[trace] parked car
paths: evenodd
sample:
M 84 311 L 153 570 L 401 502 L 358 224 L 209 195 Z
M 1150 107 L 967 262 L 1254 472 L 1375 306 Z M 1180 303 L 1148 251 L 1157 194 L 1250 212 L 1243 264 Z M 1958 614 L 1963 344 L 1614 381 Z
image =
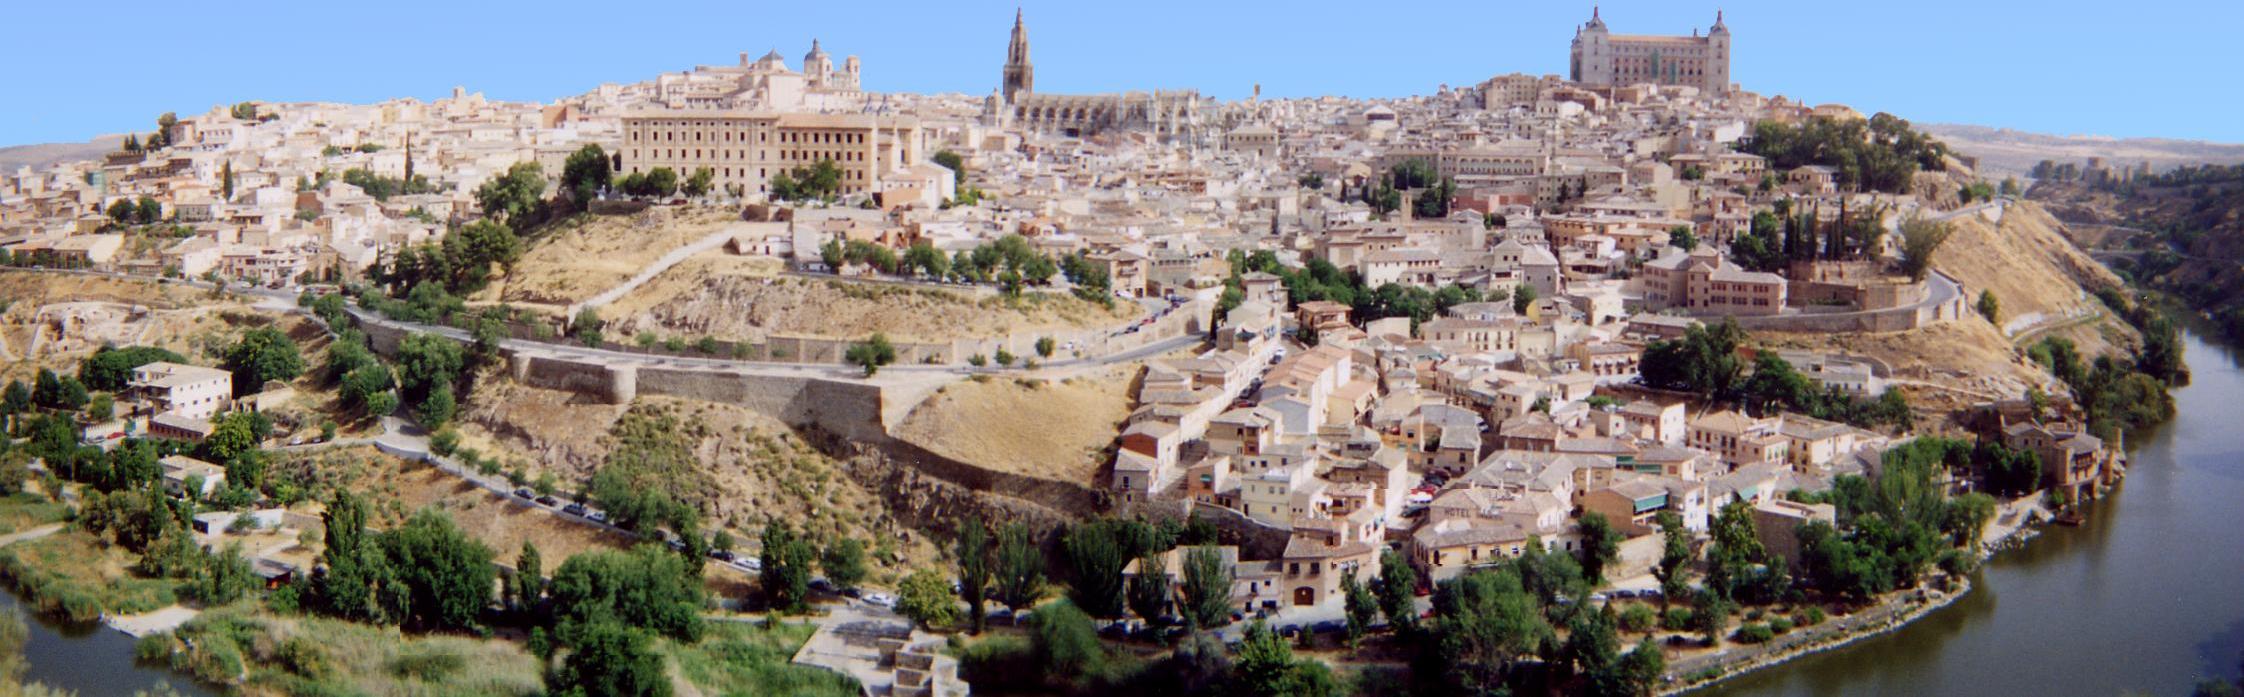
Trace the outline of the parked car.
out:
M 1638 596 L 1637 590 L 1629 589 L 1622 589 L 1614 592 L 1612 597 L 1623 599 L 1632 599 Z
M 1323 620 L 1315 623 L 1311 625 L 1310 630 L 1314 633 L 1321 634 L 1337 632 L 1345 629 L 1346 623 L 1340 620 Z
M 512 492 L 516 497 L 527 501 L 535 499 L 535 493 L 530 489 L 526 487 L 519 487 Z
M 898 601 L 896 597 L 890 594 L 883 592 L 872 592 L 864 594 L 864 599 L 868 602 L 889 609 L 894 609 Z
M 558 505 L 558 500 L 554 497 L 550 495 L 541 495 L 536 498 L 537 503 L 544 506 L 551 507 Z
M 582 504 L 572 503 L 563 507 L 563 512 L 572 515 L 580 517 L 586 516 L 587 510 Z
M 590 511 L 587 517 L 594 522 L 604 523 L 608 522 L 609 518 L 607 514 L 603 511 Z
M 735 561 L 737 565 L 746 570 L 752 572 L 760 572 L 763 567 L 759 557 L 743 557 Z
M 810 586 L 813 590 L 821 592 L 832 592 L 836 590 L 834 585 L 828 579 L 822 578 L 815 578 L 810 581 Z

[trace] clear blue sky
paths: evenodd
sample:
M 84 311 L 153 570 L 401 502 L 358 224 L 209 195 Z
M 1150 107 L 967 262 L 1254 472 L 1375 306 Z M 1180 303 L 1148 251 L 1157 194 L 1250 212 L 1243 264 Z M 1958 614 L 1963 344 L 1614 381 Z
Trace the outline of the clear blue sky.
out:
M 10 8 L 0 54 L 9 108 L 0 109 L 0 145 L 81 140 L 100 134 L 148 129 L 159 112 L 199 113 L 216 104 L 256 99 L 370 102 L 398 96 L 439 97 L 458 84 L 498 99 L 543 101 L 701 64 L 717 64 L 776 47 L 795 67 L 815 36 L 836 56 L 861 55 L 868 90 L 985 94 L 996 85 L 1015 3 L 972 0 L 861 3 L 685 0 L 527 3 L 467 0 L 360 3 L 245 0 L 219 4 L 131 2 L 24 2 Z M 1972 123 L 2046 132 L 2244 141 L 2236 46 L 2244 3 L 2169 0 L 2010 2 L 1899 0 L 1856 2 L 1622 0 L 1601 3 L 1614 32 L 1680 34 L 1709 25 L 1720 5 L 1736 38 L 1733 78 L 1754 91 L 1892 112 L 1915 121 Z M 1307 1 L 1265 5 L 1206 0 L 1031 0 L 1026 5 L 1040 92 L 1189 87 L 1223 98 L 1244 97 L 1259 82 L 1268 96 L 1423 94 L 1509 72 L 1563 73 L 1571 30 L 1590 15 L 1591 2 L 1495 1 L 1382 3 Z

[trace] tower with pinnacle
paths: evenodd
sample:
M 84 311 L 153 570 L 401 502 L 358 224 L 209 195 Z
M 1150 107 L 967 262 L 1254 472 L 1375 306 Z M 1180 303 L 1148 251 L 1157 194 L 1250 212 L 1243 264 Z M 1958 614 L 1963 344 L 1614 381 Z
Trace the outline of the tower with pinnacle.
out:
M 1001 92 L 1006 105 L 1014 104 L 1017 93 L 1033 93 L 1034 74 L 1026 31 L 1021 11 L 1016 9 L 1016 22 L 1012 30 L 1007 60 L 1003 70 Z

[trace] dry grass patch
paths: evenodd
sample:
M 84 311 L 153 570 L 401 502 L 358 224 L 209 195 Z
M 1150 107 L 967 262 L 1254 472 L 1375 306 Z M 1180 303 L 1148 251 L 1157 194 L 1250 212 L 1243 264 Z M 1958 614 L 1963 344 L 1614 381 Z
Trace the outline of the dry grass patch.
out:
M 705 254 L 677 265 L 603 310 L 619 337 L 645 331 L 664 336 L 709 336 L 731 340 L 750 340 L 773 334 L 835 338 L 861 338 L 878 330 L 896 341 L 934 341 L 1014 335 L 1033 336 L 1047 332 L 1113 326 L 1143 313 L 1138 304 L 1118 302 L 1111 308 L 1063 294 L 1031 293 L 1015 299 L 935 287 L 828 279 L 789 277 L 772 278 L 737 272 L 738 261 Z
M 969 380 L 948 385 L 917 406 L 898 429 L 897 436 L 952 458 L 1001 471 L 1076 484 L 1090 485 L 1104 463 L 1104 456 L 1130 410 L 1129 386 L 1138 368 L 1127 365 L 1063 380 Z
M 701 238 L 737 220 L 731 211 L 706 208 L 677 208 L 657 206 L 636 214 L 612 216 L 579 215 L 553 223 L 533 232 L 526 252 L 511 274 L 473 296 L 473 300 L 567 304 L 580 301 L 623 282 L 666 253 Z

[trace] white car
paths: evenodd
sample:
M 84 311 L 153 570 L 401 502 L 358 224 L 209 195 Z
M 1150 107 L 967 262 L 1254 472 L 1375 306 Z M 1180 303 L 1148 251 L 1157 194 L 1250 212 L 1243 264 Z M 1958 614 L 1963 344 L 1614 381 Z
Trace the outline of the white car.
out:
M 863 595 L 863 599 L 868 602 L 889 609 L 894 609 L 897 603 L 897 598 L 887 593 L 879 592 L 868 592 Z

